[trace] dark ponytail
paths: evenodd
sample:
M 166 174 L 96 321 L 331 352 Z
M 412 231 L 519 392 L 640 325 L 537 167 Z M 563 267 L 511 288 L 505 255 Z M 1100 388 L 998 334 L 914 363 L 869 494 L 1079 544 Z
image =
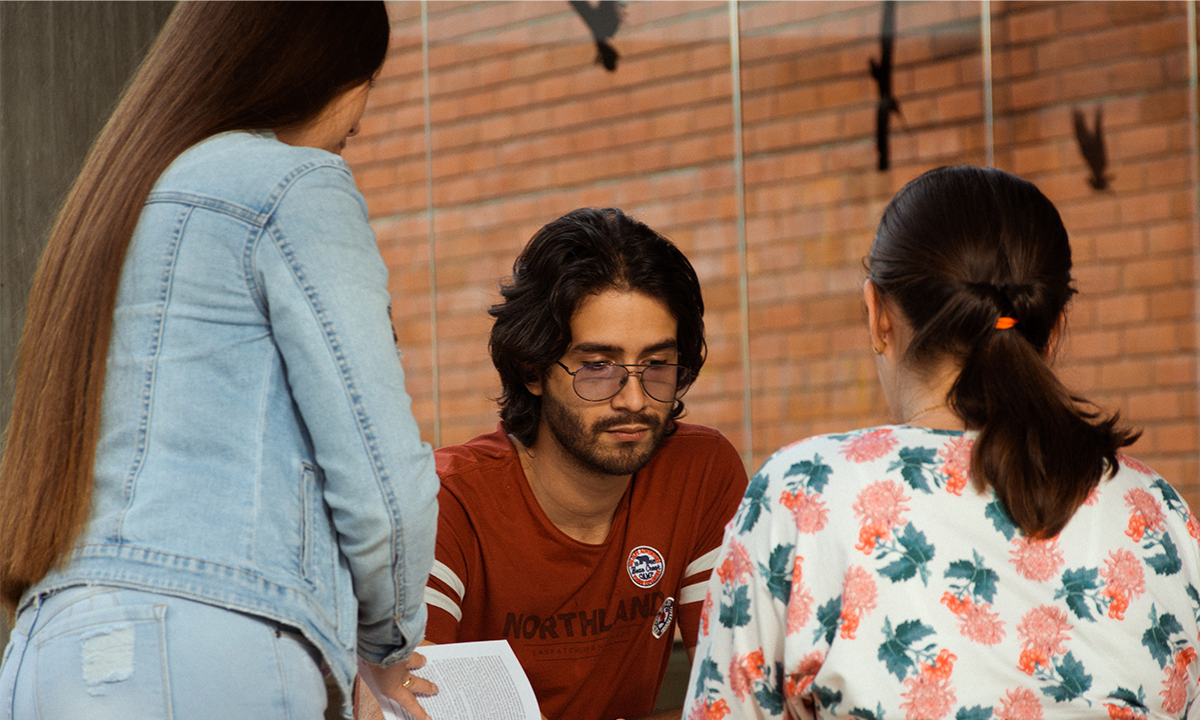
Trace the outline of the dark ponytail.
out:
M 885 210 L 868 259 L 870 279 L 911 325 L 914 335 L 903 362 L 918 370 L 950 357 L 962 369 L 946 400 L 969 427 L 980 429 L 972 454 L 972 478 L 979 489 L 991 486 L 1015 523 L 1030 537 L 1051 538 L 1061 530 L 1104 475 L 1116 471 L 1118 449 L 1134 442 L 1140 434 L 1116 427 L 1117 415 L 1105 419 L 1084 399 L 1074 396 L 1061 384 L 1046 362 L 1066 304 L 1073 294 L 1068 236 L 1056 208 L 1033 184 L 999 170 L 966 166 L 937 168 L 913 180 L 900 191 Z

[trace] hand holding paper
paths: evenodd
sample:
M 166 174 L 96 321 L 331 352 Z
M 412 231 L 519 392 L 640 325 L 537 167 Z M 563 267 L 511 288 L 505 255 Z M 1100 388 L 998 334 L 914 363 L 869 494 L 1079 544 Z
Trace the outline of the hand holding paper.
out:
M 417 684 L 437 682 L 436 695 L 422 697 L 420 705 L 408 690 L 399 691 L 411 698 L 415 710 L 408 704 L 395 702 L 392 698 L 400 698 L 401 694 L 381 693 L 366 669 L 373 667 L 359 660 L 360 672 L 381 706 L 384 720 L 423 720 L 430 717 L 438 720 L 543 720 L 538 704 L 529 681 L 507 641 L 497 640 L 424 646 L 422 651 L 427 661 L 419 671 L 421 676 L 408 688 L 420 690 Z
M 405 662 L 383 667 L 367 663 L 360 658 L 358 663 L 360 675 L 385 710 L 384 718 L 388 717 L 387 710 L 388 706 L 383 704 L 385 698 L 398 710 L 402 708 L 406 717 L 416 720 L 429 720 L 429 716 L 418 701 L 417 696 L 434 696 L 438 691 L 437 686 L 429 680 L 417 676 L 409 671 L 425 666 L 426 659 L 422 654 L 414 652 Z

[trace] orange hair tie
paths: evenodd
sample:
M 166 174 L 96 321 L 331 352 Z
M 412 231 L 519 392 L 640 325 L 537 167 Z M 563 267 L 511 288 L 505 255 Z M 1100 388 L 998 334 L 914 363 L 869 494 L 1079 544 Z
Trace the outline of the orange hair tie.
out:
M 999 330 L 1005 330 L 1014 327 L 1017 323 L 1016 319 L 1009 317 L 1000 317 L 994 327 Z

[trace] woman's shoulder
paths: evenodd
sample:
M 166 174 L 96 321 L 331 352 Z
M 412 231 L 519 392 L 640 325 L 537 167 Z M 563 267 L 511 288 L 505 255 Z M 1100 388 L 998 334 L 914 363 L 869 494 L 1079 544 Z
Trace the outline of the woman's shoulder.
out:
M 1106 474 L 1083 505 L 1082 512 L 1090 508 L 1122 517 L 1128 516 L 1131 537 L 1139 532 L 1138 528 L 1165 531 L 1168 526 L 1175 525 L 1180 535 L 1190 535 L 1190 544 L 1195 545 L 1200 539 L 1200 523 L 1182 495 L 1172 484 L 1147 465 L 1129 455 L 1118 453 L 1118 465 L 1111 477 Z
M 896 425 L 884 425 L 818 435 L 806 438 L 785 446 L 773 454 L 764 465 L 764 469 L 770 468 L 789 467 L 796 463 L 813 463 L 851 467 L 862 466 L 889 465 L 909 459 L 918 460 L 927 456 L 931 459 L 949 454 L 947 449 L 960 445 L 969 446 L 976 434 Z
M 319 176 L 322 183 L 343 184 L 349 189 L 354 188 L 354 182 L 347 163 L 339 156 L 320 149 L 287 145 L 277 140 L 271 131 L 231 131 L 212 136 L 194 145 L 179 156 L 160 177 L 151 194 L 151 199 L 178 198 L 191 195 L 229 202 L 255 210 L 265 208 L 278 201 L 290 186 L 309 176 Z

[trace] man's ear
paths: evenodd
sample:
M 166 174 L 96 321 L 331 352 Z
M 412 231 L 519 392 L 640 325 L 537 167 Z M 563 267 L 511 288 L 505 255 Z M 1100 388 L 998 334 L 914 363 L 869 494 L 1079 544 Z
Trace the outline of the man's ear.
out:
M 541 375 L 535 372 L 530 372 L 531 379 L 525 382 L 525 386 L 530 393 L 536 396 L 540 396 L 544 393 Z

